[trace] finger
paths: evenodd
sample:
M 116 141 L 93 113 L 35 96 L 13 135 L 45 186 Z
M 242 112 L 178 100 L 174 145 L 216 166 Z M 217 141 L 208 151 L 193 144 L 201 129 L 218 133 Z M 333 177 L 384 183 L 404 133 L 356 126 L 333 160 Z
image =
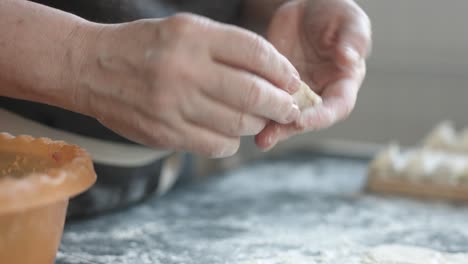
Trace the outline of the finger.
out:
M 284 125 L 276 123 L 269 123 L 256 137 L 256 143 L 259 148 L 263 150 L 269 150 L 279 143 L 293 136 L 307 131 L 308 132 L 329 127 L 337 121 L 338 121 L 336 110 L 338 108 L 342 109 L 346 108 L 342 99 L 336 98 L 328 98 L 323 104 L 314 108 L 309 108 L 303 111 L 300 120 L 297 124 L 288 124 Z M 346 111 L 348 110 L 337 110 L 339 111 Z
M 323 103 L 316 107 L 307 109 L 303 111 L 297 123 L 298 126 L 306 130 L 313 130 L 326 128 L 347 117 L 352 111 L 356 103 L 358 92 L 364 79 L 366 71 L 366 65 L 365 60 L 361 60 L 358 65 L 351 70 L 349 77 L 341 79 L 326 86 L 322 92 Z
M 297 123 L 298 126 L 308 131 L 326 128 L 338 121 L 343 119 L 349 115 L 353 109 L 355 105 L 357 97 L 357 92 L 361 83 L 354 79 L 342 79 L 326 87 L 322 94 L 323 103 L 316 107 L 307 109 L 303 111 Z
M 358 64 L 360 60 L 368 57 L 371 50 L 371 30 L 370 21 L 365 13 L 359 9 L 356 14 L 348 19 L 343 20 L 343 22 L 338 32 L 336 51 L 336 57 L 338 64 L 344 67 L 350 67 Z
M 184 133 L 184 140 L 183 142 L 184 150 L 195 153 L 212 158 L 223 158 L 228 157 L 234 155 L 238 151 L 240 144 L 240 137 L 229 137 L 216 132 L 193 124 L 189 122 L 183 125 L 182 130 Z
M 315 107 L 304 109 L 297 123 L 285 125 L 274 123 L 269 123 L 256 137 L 256 143 L 258 147 L 264 150 L 268 150 L 274 147 L 277 143 L 286 139 L 294 135 L 309 131 L 317 130 L 326 128 L 332 125 L 338 121 L 348 116 L 354 107 L 357 96 L 357 92 L 362 81 L 362 77 L 357 77 L 354 79 L 344 79 L 328 86 L 324 91 L 322 95 L 323 103 Z
M 294 124 L 282 125 L 275 122 L 270 122 L 260 133 L 255 136 L 255 140 L 256 144 L 261 150 L 266 151 L 271 150 L 275 146 L 281 141 L 285 140 L 294 135 L 302 132 L 303 130 Z
M 240 111 L 263 118 L 275 121 L 284 124 L 290 123 L 296 120 L 300 114 L 299 109 L 295 102 L 293 97 L 284 91 L 276 87 L 269 82 L 255 75 L 226 66 L 219 64 L 209 72 L 209 86 L 204 86 L 204 93 L 215 100 L 227 104 Z
M 207 97 L 200 95 L 200 97 L 192 99 L 194 107 L 188 105 L 184 107 L 185 115 L 189 121 L 200 126 L 213 130 L 226 136 L 234 137 L 256 135 L 266 126 L 266 120 L 232 108 L 226 105 Z
M 217 31 L 217 36 L 211 43 L 212 56 L 216 61 L 257 75 L 270 82 L 277 87 L 286 91 L 291 94 L 295 93 L 299 89 L 300 83 L 299 73 L 286 57 L 277 51 L 272 44 L 259 35 L 237 27 L 221 25 Z
M 236 153 L 239 147 L 240 138 L 226 136 L 211 130 L 194 125 L 171 111 L 163 112 L 156 122 L 153 116 L 149 116 L 145 113 L 135 112 L 133 108 L 129 109 L 120 107 L 108 107 L 113 105 L 112 99 L 108 97 L 97 97 L 90 95 L 90 102 L 96 105 L 99 114 L 94 115 L 100 122 L 119 134 L 140 143 L 151 147 L 169 149 L 179 151 L 187 151 L 215 158 L 227 157 Z
M 280 142 L 300 133 L 308 132 L 329 127 L 335 123 L 338 119 L 335 111 L 337 107 L 344 108 L 341 100 L 337 98 L 334 98 L 327 101 L 325 105 L 320 106 L 316 108 L 309 108 L 303 112 L 302 117 L 306 121 L 299 125 L 297 124 L 288 124 L 284 125 L 276 123 L 270 123 L 255 137 L 256 143 L 259 148 L 266 151 L 271 149 Z

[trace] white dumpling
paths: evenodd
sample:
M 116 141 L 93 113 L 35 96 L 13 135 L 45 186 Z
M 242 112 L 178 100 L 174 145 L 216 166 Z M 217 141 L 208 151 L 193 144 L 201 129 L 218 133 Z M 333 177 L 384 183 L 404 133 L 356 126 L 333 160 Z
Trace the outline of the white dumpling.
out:
M 375 174 L 378 174 L 379 177 L 387 177 L 388 175 L 388 171 L 391 166 L 391 162 L 390 157 L 388 150 L 383 150 L 385 151 L 380 152 L 374 160 L 370 166 L 370 170 Z
M 308 85 L 301 81 L 301 85 L 299 91 L 294 94 L 293 95 L 294 100 L 295 98 L 297 104 L 301 110 L 315 106 L 322 103 L 322 98 L 313 91 Z
M 443 162 L 445 163 L 438 164 L 440 165 L 434 170 L 430 176 L 431 180 L 435 183 L 442 184 L 452 184 L 454 183 L 454 179 L 456 179 L 456 173 L 455 169 L 452 165 L 447 162 Z
M 454 144 L 457 140 L 457 134 L 454 128 L 453 123 L 449 121 L 445 121 L 440 124 L 428 135 L 424 141 L 424 146 L 428 148 L 440 149 L 444 150 L 448 148 L 450 149 Z
M 383 177 L 393 177 L 397 173 L 395 170 L 395 161 L 398 157 L 399 153 L 399 149 L 397 145 L 391 145 L 380 152 L 379 152 L 373 161 L 370 165 L 370 170 L 374 176 Z
M 424 160 L 424 156 L 422 152 L 418 151 L 413 153 L 409 156 L 403 173 L 406 178 L 411 180 L 418 181 L 422 180 L 425 176 Z

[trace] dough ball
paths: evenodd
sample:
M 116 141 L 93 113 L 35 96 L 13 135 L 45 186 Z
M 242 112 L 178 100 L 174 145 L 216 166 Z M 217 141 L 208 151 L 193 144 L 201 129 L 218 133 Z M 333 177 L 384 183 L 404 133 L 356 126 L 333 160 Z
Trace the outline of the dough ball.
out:
M 295 99 L 298 106 L 299 106 L 300 110 L 304 110 L 304 109 L 313 107 L 322 103 L 322 98 L 313 91 L 308 85 L 303 82 L 302 81 L 299 91 L 294 94 L 293 95 L 294 100 Z

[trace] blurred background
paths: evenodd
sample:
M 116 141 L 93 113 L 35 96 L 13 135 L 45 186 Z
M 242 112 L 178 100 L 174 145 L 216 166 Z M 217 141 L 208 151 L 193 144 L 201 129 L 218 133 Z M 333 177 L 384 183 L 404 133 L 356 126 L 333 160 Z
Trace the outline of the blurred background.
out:
M 356 108 L 349 119 L 330 129 L 294 138 L 295 142 L 333 140 L 350 140 L 357 142 L 386 143 L 395 140 L 405 145 L 418 143 L 424 135 L 442 120 L 453 120 L 458 129 L 468 126 L 468 18 L 466 14 L 468 7 L 468 0 L 439 1 L 435 0 L 394 0 L 390 1 L 378 0 L 359 0 L 358 2 L 369 15 L 373 23 L 373 35 L 374 43 L 373 52 L 368 65 L 368 74 L 360 94 Z

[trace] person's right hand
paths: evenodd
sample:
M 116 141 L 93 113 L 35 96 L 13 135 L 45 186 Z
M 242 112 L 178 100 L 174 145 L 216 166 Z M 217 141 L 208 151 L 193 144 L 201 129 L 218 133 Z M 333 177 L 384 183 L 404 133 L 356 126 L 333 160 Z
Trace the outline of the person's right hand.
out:
M 299 75 L 293 66 L 268 42 L 258 35 L 234 26 L 221 24 L 198 16 L 183 14 L 164 19 L 144 20 L 118 25 L 91 25 L 83 28 L 85 43 L 81 48 L 85 55 L 80 61 L 76 77 L 77 86 L 73 89 L 72 100 L 83 113 L 94 117 L 112 130 L 132 140 L 152 147 L 197 153 L 213 157 L 227 157 L 237 152 L 241 136 L 256 135 L 264 128 L 268 119 L 286 125 L 296 120 L 300 113 L 291 95 L 300 87 Z

